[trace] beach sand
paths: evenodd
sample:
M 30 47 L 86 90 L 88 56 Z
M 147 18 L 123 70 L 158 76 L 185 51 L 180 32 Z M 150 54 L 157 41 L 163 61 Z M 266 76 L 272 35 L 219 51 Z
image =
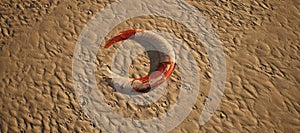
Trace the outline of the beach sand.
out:
M 249 0 L 218 0 L 214 2 L 209 0 L 193 1 L 187 0 L 188 3 L 194 6 L 206 16 L 215 29 L 221 40 L 226 56 L 227 76 L 224 94 L 216 112 L 206 124 L 200 126 L 198 122 L 200 114 L 203 109 L 205 100 L 208 94 L 212 77 L 207 53 L 201 45 L 196 45 L 195 36 L 188 31 L 181 25 L 162 17 L 144 16 L 133 18 L 119 25 L 107 35 L 107 39 L 126 29 L 133 28 L 139 28 L 151 30 L 156 29 L 168 32 L 184 39 L 185 45 L 190 47 L 200 69 L 200 89 L 195 106 L 186 119 L 170 132 L 280 132 L 300 132 L 300 125 L 300 85 L 300 49 L 299 40 L 300 32 L 299 28 L 300 20 L 299 8 L 300 2 L 296 0 L 259 0 L 255 1 Z M 43 2 L 14 2 L 0 1 L 0 8 L 0 96 L 0 132 L 77 132 L 97 132 L 104 131 L 95 124 L 91 120 L 79 105 L 74 91 L 74 85 L 72 81 L 72 61 L 74 49 L 79 36 L 87 21 L 100 10 L 112 2 L 104 0 L 89 2 L 81 0 L 75 1 L 67 0 L 63 1 L 53 0 Z M 105 78 L 101 73 L 101 66 L 110 63 L 117 46 L 97 53 L 95 72 L 100 92 L 104 94 L 106 103 L 116 112 L 122 116 L 133 119 L 150 119 L 167 111 L 172 105 L 176 104 L 176 98 L 180 92 L 177 88 L 180 74 L 177 67 L 168 82 L 168 86 L 164 96 L 154 103 L 148 106 L 140 106 L 128 103 L 118 95 L 113 92 L 113 88 L 105 82 Z M 130 77 L 145 76 L 150 68 L 149 64 L 150 60 L 145 53 L 135 59 L 130 70 Z

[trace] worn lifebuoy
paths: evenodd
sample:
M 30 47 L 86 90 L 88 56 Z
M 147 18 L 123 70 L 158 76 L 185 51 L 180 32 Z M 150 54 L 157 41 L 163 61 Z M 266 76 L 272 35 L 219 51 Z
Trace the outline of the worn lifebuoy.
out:
M 160 62 L 157 68 L 151 74 L 144 77 L 138 78 L 125 78 L 115 74 L 109 70 L 108 71 L 116 77 L 115 83 L 127 92 L 133 92 L 131 91 L 140 92 L 148 92 L 151 88 L 159 85 L 165 81 L 167 79 L 168 79 L 174 70 L 176 64 L 175 63 L 175 54 L 172 47 L 165 39 L 151 31 L 142 30 L 138 29 L 129 29 L 131 30 L 127 30 L 123 31 L 118 35 L 114 37 L 109 40 L 108 41 L 104 47 L 104 48 L 108 48 L 113 44 L 123 40 L 130 39 L 134 40 L 140 43 L 147 42 L 157 49 L 159 49 L 164 52 L 162 53 L 164 54 L 160 54 Z

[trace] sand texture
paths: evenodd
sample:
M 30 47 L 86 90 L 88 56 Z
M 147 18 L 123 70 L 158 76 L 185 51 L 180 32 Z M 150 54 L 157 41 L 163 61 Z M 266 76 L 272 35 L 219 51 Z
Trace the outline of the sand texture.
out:
M 182 25 L 164 17 L 142 16 L 133 18 L 118 25 L 107 35 L 106 40 L 124 30 L 132 28 L 147 29 L 151 30 L 156 29 L 167 32 L 181 38 L 185 45 L 191 48 L 199 69 L 200 79 L 200 89 L 197 101 L 188 117 L 171 132 L 175 133 L 212 132 L 277 132 L 295 133 L 300 131 L 300 44 L 299 40 L 300 32 L 299 28 L 300 20 L 300 2 L 296 0 L 196 0 L 185 0 L 190 4 L 194 6 L 206 16 L 215 29 L 221 40 L 226 55 L 227 73 L 224 95 L 218 109 L 209 121 L 201 127 L 198 122 L 200 114 L 203 109 L 205 100 L 208 94 L 212 77 L 208 56 L 204 48 L 196 41 L 195 36 Z M 83 0 L 67 0 L 61 1 L 57 0 L 26 2 L 12 2 L 1 0 L 0 5 L 0 117 L 0 132 L 103 132 L 84 112 L 76 98 L 72 76 L 72 63 L 73 53 L 77 40 L 87 21 L 101 9 L 114 2 L 110 0 L 87 1 Z M 172 105 L 176 104 L 176 99 L 179 93 L 178 84 L 180 72 L 177 67 L 168 82 L 168 86 L 162 97 L 157 101 L 149 105 L 141 106 L 129 103 L 121 96 L 115 93 L 109 81 L 101 71 L 107 65 L 111 65 L 116 48 L 121 45 L 116 45 L 106 50 L 100 49 L 95 60 L 95 72 L 100 92 L 104 95 L 105 102 L 116 112 L 121 116 L 133 119 L 150 119 L 167 111 Z M 129 77 L 138 77 L 147 75 L 149 70 L 154 69 L 149 66 L 151 53 L 143 53 L 135 59 L 129 71 Z

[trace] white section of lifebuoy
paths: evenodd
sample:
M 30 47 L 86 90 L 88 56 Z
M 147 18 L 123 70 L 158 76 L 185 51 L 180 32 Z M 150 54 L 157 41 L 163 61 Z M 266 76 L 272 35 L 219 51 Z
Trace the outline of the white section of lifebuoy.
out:
M 142 32 L 139 32 L 135 34 L 135 35 L 130 38 L 131 39 L 141 44 L 142 46 L 146 47 L 148 46 L 143 45 L 143 42 L 147 42 L 152 45 L 155 49 L 164 54 L 160 54 L 160 56 L 161 62 L 165 62 L 169 61 L 170 62 L 174 62 L 175 64 L 175 53 L 172 47 L 164 38 L 159 35 L 158 35 L 152 31 L 146 31 Z

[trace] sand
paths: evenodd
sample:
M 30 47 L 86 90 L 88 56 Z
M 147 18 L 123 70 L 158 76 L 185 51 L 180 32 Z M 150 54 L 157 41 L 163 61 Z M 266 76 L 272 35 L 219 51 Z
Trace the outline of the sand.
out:
M 227 68 L 227 77 L 224 95 L 218 109 L 209 121 L 203 126 L 199 125 L 198 120 L 210 87 L 211 74 L 208 57 L 203 47 L 195 45 L 194 36 L 183 27 L 165 18 L 146 16 L 134 18 L 117 26 L 106 38 L 112 37 L 122 30 L 130 28 L 159 29 L 176 35 L 185 39 L 185 44 L 192 49 L 200 69 L 201 86 L 198 99 L 192 111 L 184 121 L 171 132 L 295 132 L 300 131 L 300 99 L 299 94 L 300 72 L 299 17 L 299 2 L 295 0 L 275 1 L 267 0 L 261 1 L 239 0 L 230 1 L 224 0 L 213 1 L 203 0 L 201 1 L 186 1 L 200 10 L 211 22 L 222 42 L 226 56 Z M 103 0 L 90 2 L 65 0 L 65 1 L 51 0 L 50 2 L 45 1 L 39 2 L 0 2 L 0 19 L 1 23 L 0 34 L 0 112 L 0 132 L 7 132 L 102 132 L 101 128 L 97 127 L 80 107 L 75 95 L 72 79 L 72 58 L 76 42 L 86 22 L 97 12 L 112 2 Z M 97 57 L 96 78 L 99 83 L 99 91 L 104 94 L 107 103 L 111 108 L 122 116 L 134 119 L 149 119 L 165 112 L 175 103 L 179 92 L 177 88 L 180 73 L 176 70 L 168 82 L 169 86 L 163 97 L 158 101 L 148 106 L 140 106 L 129 104 L 113 92 L 113 88 L 108 83 L 100 71 L 103 64 L 111 62 L 115 48 L 102 52 L 98 52 Z M 130 70 L 130 76 L 135 77 L 146 75 L 150 68 L 149 64 L 150 60 L 145 52 L 141 57 L 136 58 Z

